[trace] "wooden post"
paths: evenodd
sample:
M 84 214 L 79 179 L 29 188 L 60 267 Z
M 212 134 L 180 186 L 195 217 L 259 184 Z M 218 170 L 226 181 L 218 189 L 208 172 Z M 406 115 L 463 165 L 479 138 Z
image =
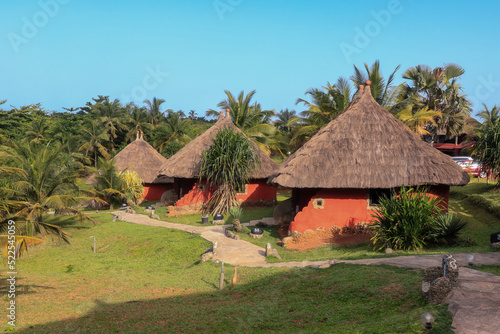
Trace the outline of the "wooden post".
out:
M 239 267 L 235 266 L 234 271 L 234 273 L 232 281 L 233 286 L 235 286 L 237 284 L 238 276 L 238 268 Z
M 222 265 L 220 277 L 219 286 L 219 290 L 222 290 L 223 289 L 224 281 L 224 261 L 222 261 Z

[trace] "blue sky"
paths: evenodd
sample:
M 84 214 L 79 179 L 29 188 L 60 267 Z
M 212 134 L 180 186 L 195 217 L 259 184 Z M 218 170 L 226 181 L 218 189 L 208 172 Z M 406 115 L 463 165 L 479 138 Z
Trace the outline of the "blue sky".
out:
M 353 72 L 353 65 L 360 67 L 380 59 L 383 73 L 386 77 L 400 64 L 396 83 L 403 82 L 401 75 L 405 69 L 421 64 L 437 67 L 447 63 L 457 63 L 466 69 L 461 81 L 465 92 L 474 103 L 474 113 L 481 109 L 481 102 L 491 107 L 500 102 L 500 68 L 498 64 L 500 28 L 498 21 L 499 1 L 433 1 L 421 0 L 359 1 L 227 0 L 142 1 L 48 0 L 31 1 L 3 0 L 0 5 L 0 100 L 7 99 L 7 105 L 19 106 L 39 102 L 48 110 L 62 111 L 62 107 L 80 107 L 98 95 L 108 95 L 125 103 L 133 101 L 142 106 L 142 100 L 156 97 L 166 99 L 165 108 L 188 111 L 194 109 L 199 116 L 225 98 L 224 89 L 233 92 L 256 90 L 255 99 L 266 109 L 304 109 L 295 105 L 296 98 L 304 98 L 306 90 L 334 82 L 341 76 L 349 77 Z

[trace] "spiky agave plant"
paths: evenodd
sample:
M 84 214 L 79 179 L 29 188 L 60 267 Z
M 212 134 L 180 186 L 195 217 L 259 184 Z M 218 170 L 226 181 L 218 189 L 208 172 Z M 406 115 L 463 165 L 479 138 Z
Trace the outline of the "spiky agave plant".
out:
M 205 205 L 203 209 L 204 212 L 214 214 L 228 212 L 230 208 L 238 205 L 236 197 L 237 189 L 241 189 L 248 181 L 256 166 L 259 162 L 255 148 L 252 144 L 242 133 L 236 132 L 232 128 L 225 127 L 218 132 L 215 137 L 213 143 L 209 149 L 203 153 L 199 179 L 206 179 L 210 186 L 216 189 L 213 195 Z

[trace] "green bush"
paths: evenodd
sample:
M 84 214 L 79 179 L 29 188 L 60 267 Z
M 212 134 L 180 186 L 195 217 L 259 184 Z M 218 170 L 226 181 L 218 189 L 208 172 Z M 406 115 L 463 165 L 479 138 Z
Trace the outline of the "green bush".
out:
M 435 218 L 439 213 L 440 209 L 439 205 L 440 201 L 427 195 L 427 190 L 422 188 L 411 188 L 401 187 L 399 194 L 393 194 L 390 198 L 382 197 L 380 201 L 380 205 L 375 211 L 373 215 L 374 219 L 373 229 L 374 235 L 371 239 L 377 249 L 383 249 L 389 247 L 394 249 L 409 250 L 414 250 L 421 249 L 434 239 L 433 236 Z
M 444 213 L 436 217 L 434 221 L 434 237 L 438 240 L 443 239 L 449 244 L 456 244 L 459 239 L 459 235 L 463 229 L 467 226 L 467 223 L 457 216 L 453 214 L 449 213 Z
M 239 206 L 235 206 L 230 208 L 230 213 L 234 220 L 236 220 L 240 221 L 241 218 L 243 214 L 243 209 Z

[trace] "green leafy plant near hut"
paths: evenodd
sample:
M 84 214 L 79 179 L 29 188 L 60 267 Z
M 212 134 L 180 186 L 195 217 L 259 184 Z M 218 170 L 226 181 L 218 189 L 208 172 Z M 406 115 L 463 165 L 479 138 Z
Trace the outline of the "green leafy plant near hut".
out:
M 94 186 L 94 195 L 104 200 L 110 207 L 112 209 L 125 201 L 130 205 L 135 205 L 141 199 L 144 188 L 142 180 L 135 171 L 129 171 L 125 170 L 121 172 L 117 171 L 114 160 L 107 160 L 100 158 L 98 163 L 99 169 L 95 173 L 96 184 Z
M 259 162 L 254 146 L 251 143 L 243 134 L 228 127 L 225 127 L 216 134 L 211 147 L 203 153 L 199 177 L 201 179 L 206 179 L 209 184 L 216 189 L 214 194 L 204 206 L 203 211 L 209 213 L 214 214 L 228 212 L 231 207 L 238 206 L 236 195 L 238 189 L 242 189 L 249 179 L 255 167 Z
M 373 215 L 374 219 L 374 223 L 373 227 L 374 235 L 371 239 L 377 249 L 391 248 L 405 251 L 422 249 L 432 243 L 443 239 L 450 243 L 457 242 L 459 233 L 466 227 L 466 223 L 447 213 L 440 214 L 441 209 L 440 201 L 428 195 L 427 190 L 419 187 L 415 188 L 401 187 L 398 193 L 394 193 L 391 197 L 382 197 L 380 201 L 380 205 L 375 211 Z
M 243 209 L 239 206 L 235 206 L 230 209 L 230 213 L 233 218 L 233 226 L 236 232 L 241 232 L 242 230 L 242 228 L 240 220 L 243 214 Z
M 121 173 L 125 184 L 125 190 L 124 194 L 127 201 L 131 201 L 135 204 L 138 203 L 141 198 L 144 191 L 143 181 L 139 176 L 137 172 L 133 171 L 128 171 L 128 170 Z

